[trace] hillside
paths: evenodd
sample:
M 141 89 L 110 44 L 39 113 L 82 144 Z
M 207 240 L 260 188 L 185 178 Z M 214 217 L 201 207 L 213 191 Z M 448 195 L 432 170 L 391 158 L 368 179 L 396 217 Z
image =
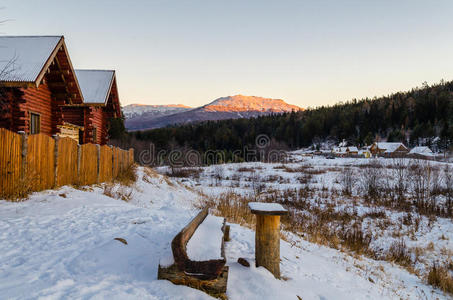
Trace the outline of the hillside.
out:
M 434 137 L 439 137 L 437 146 L 440 150 L 447 149 L 452 145 L 453 137 L 453 81 L 436 84 L 431 86 L 425 85 L 406 92 L 401 92 L 373 99 L 368 98 L 360 100 L 353 99 L 349 102 L 309 109 L 302 111 L 260 117 L 249 119 L 227 120 L 215 122 L 207 122 L 171 128 L 164 128 L 134 133 L 130 135 L 132 139 L 155 143 L 157 149 L 167 149 L 169 140 L 199 151 L 205 151 L 214 149 L 229 152 L 246 147 L 254 147 L 256 137 L 261 134 L 265 134 L 270 138 L 293 149 L 309 146 L 313 144 L 318 144 L 327 139 L 337 142 L 345 139 L 355 145 L 370 145 L 377 137 L 382 141 L 403 141 L 411 146 L 425 143 L 430 144 Z M 183 114 L 189 113 L 193 114 L 194 110 Z
M 237 96 L 231 96 L 219 98 L 206 105 L 194 109 L 190 109 L 178 107 L 180 111 L 171 113 L 162 113 L 158 114 L 153 111 L 141 114 L 129 114 L 130 108 L 127 108 L 125 113 L 126 121 L 126 127 L 130 130 L 157 128 L 164 127 L 169 125 L 182 124 L 211 120 L 218 120 L 244 118 L 250 118 L 274 113 L 278 114 L 286 112 L 302 110 L 297 106 L 288 104 L 280 99 L 274 99 L 251 96 L 235 95 Z M 166 112 L 171 111 L 167 109 Z
M 198 193 L 182 184 L 151 171 L 139 167 L 139 178 L 135 186 L 128 188 L 115 185 L 114 192 L 129 195 L 128 202 L 109 196 L 101 186 L 86 187 L 80 190 L 67 186 L 60 189 L 35 193 L 27 201 L 18 203 L 0 201 L 0 222 L 2 229 L 0 248 L 0 288 L 3 299 L 87 299 L 214 299 L 203 292 L 163 280 L 157 280 L 157 267 L 161 258 L 167 256 L 172 238 L 198 212 L 194 207 L 199 204 Z M 315 244 L 290 235 L 285 240 L 281 240 L 281 271 L 286 280 L 276 280 L 271 273 L 262 267 L 256 268 L 254 258 L 254 231 L 236 224 L 231 225 L 231 241 L 227 242 L 225 249 L 229 271 L 227 295 L 229 299 L 302 299 L 306 300 L 323 299 L 415 299 L 422 294 L 428 299 L 449 299 L 442 292 L 427 285 L 418 277 L 391 263 L 352 256 L 342 251 Z M 244 257 L 251 263 L 250 269 L 237 264 L 238 257 Z M 128 245 L 119 242 L 114 238 L 123 238 Z

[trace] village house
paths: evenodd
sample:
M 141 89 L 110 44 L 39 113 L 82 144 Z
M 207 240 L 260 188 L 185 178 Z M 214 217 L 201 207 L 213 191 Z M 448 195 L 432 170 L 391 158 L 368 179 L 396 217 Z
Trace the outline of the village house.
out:
M 106 144 L 108 140 L 108 133 L 109 123 L 112 118 L 122 118 L 117 88 L 115 72 L 110 70 L 74 70 L 65 43 L 63 36 L 2 36 L 0 42 L 0 126 L 16 132 L 23 131 L 28 134 L 43 133 L 49 135 L 67 136 L 75 139 L 80 143 L 91 143 Z
M 426 146 L 418 146 L 411 149 L 411 151 L 409 153 L 410 156 L 417 158 L 426 158 L 433 157 L 434 155 L 433 151 L 428 147 Z
M 334 148 L 333 151 L 334 154 L 341 157 L 349 156 L 358 155 L 359 151 L 357 147 L 353 146 L 340 146 Z
M 0 42 L 0 126 L 16 132 L 23 131 L 28 134 L 44 133 L 51 136 L 60 132 L 59 126 L 63 125 L 62 107 L 69 104 L 83 104 L 83 96 L 67 51 L 63 36 L 1 36 Z
M 376 142 L 371 145 L 369 150 L 373 156 L 377 156 L 396 157 L 405 156 L 409 151 L 409 150 L 404 144 L 397 142 Z
M 106 144 L 108 140 L 109 121 L 114 118 L 121 118 L 122 114 L 118 94 L 116 80 L 115 71 L 111 70 L 76 70 L 76 75 L 79 81 L 84 99 L 83 104 L 66 105 L 63 110 L 64 119 L 73 124 L 80 126 L 84 128 L 83 134 L 79 137 L 82 143 L 89 143 Z

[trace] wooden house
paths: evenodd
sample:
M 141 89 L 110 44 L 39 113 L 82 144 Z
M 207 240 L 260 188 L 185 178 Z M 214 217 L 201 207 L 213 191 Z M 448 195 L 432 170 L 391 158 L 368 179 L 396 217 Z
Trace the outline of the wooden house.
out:
M 83 104 L 82 92 L 69 57 L 63 36 L 0 36 L 0 127 L 6 128 L 13 131 L 23 131 L 29 134 L 43 133 L 49 135 L 60 134 L 60 128 L 64 123 L 62 112 L 62 108 L 66 105 Z
M 49 135 L 57 135 L 71 137 L 81 143 L 90 143 L 105 144 L 108 140 L 109 121 L 113 118 L 122 118 L 122 114 L 118 95 L 115 72 L 111 70 L 74 70 L 70 60 L 63 36 L 2 36 L 0 40 L 0 126 L 16 132 L 23 131 L 28 134 L 43 133 Z
M 369 149 L 372 155 L 377 156 L 395 157 L 399 157 L 404 156 L 408 154 L 409 150 L 404 144 L 396 142 L 376 142 L 371 145 L 370 149 Z
M 115 71 L 111 70 L 76 70 L 76 75 L 80 84 L 84 100 L 83 104 L 76 104 L 64 106 L 63 116 L 69 123 L 77 125 L 84 128 L 83 133 L 80 137 L 80 143 L 87 143 L 106 144 L 108 141 L 108 135 L 109 123 L 112 118 L 122 118 L 122 114 L 118 95 Z
M 333 153 L 338 156 L 340 157 L 353 156 L 358 155 L 359 151 L 357 147 L 353 146 L 338 146 L 333 149 Z
M 416 158 L 431 158 L 435 157 L 435 155 L 431 149 L 429 147 L 425 146 L 418 146 L 411 149 L 411 151 L 409 153 L 410 156 Z

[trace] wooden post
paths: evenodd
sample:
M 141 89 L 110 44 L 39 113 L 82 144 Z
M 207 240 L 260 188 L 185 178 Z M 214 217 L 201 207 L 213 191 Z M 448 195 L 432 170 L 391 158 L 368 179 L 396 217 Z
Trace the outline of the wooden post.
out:
M 55 139 L 54 157 L 54 168 L 55 172 L 54 177 L 54 186 L 57 187 L 59 182 L 58 178 L 59 174 L 58 157 L 59 146 L 59 141 L 60 137 L 57 135 L 53 135 L 54 141 Z
M 97 160 L 97 178 L 96 182 L 99 183 L 100 183 L 100 166 L 101 158 L 100 145 L 98 144 L 96 144 Z
M 23 131 L 21 131 L 17 132 L 21 135 L 22 147 L 21 152 L 22 160 L 22 164 L 20 167 L 20 179 L 22 183 L 25 183 L 26 174 L 27 170 L 27 163 L 28 143 L 28 135 Z
M 250 202 L 249 207 L 252 213 L 256 215 L 255 252 L 256 267 L 262 266 L 269 270 L 276 278 L 280 279 L 280 216 L 287 214 L 287 210 L 283 208 L 280 204 L 272 203 L 266 203 Z
M 81 150 L 82 152 L 81 146 L 79 143 L 77 146 L 77 176 L 77 180 L 76 184 L 80 184 L 80 179 L 81 159 Z

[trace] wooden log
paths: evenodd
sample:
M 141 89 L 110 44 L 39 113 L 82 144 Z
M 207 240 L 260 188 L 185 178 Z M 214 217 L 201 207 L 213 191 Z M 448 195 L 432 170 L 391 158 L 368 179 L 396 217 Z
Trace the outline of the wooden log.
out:
M 280 215 L 257 215 L 255 242 L 256 267 L 262 266 L 269 270 L 276 278 L 280 278 Z
M 229 266 L 224 266 L 219 276 L 214 279 L 208 280 L 203 280 L 189 275 L 184 272 L 179 270 L 177 266 L 174 264 L 169 267 L 163 267 L 159 265 L 158 272 L 158 279 L 163 279 L 168 280 L 177 285 L 183 285 L 200 290 L 216 298 L 223 299 L 227 299 L 226 294 L 227 289 L 228 273 Z
M 188 258 L 186 250 L 187 243 L 193 235 L 200 224 L 204 221 L 208 214 L 208 208 L 203 210 L 185 227 L 176 235 L 171 244 L 173 256 L 175 263 L 169 266 L 158 266 L 158 279 L 163 279 L 168 280 L 177 285 L 184 285 L 201 290 L 214 297 L 221 299 L 227 299 L 226 295 L 228 276 L 228 266 L 225 266 L 226 260 L 224 250 L 224 243 L 225 239 L 223 238 L 220 246 L 223 259 L 210 260 L 204 261 L 192 261 Z M 226 223 L 225 219 L 221 230 L 225 233 Z
M 225 225 L 224 232 L 224 241 L 230 241 L 230 225 Z
M 213 279 L 220 275 L 226 262 L 225 258 L 205 261 L 194 261 L 190 260 L 186 252 L 186 245 L 198 227 L 204 220 L 208 214 L 208 207 L 199 213 L 193 220 L 176 235 L 172 242 L 172 250 L 175 263 L 181 271 L 204 280 Z

